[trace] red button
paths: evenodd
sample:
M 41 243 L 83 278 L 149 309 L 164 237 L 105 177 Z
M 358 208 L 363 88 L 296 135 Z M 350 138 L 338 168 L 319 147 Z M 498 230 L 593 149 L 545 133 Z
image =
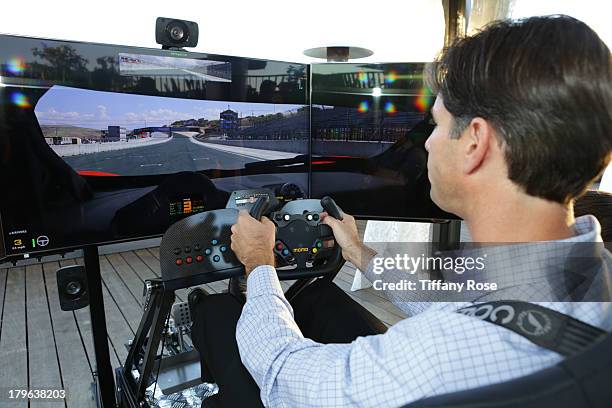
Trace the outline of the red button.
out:
M 196 255 L 196 261 L 201 262 L 205 259 L 204 258 L 202 255 L 198 255 L 197 257 Z
M 190 264 L 191 262 L 192 264 L 193 258 L 189 256 L 189 257 L 186 258 L 186 263 Z
M 176 259 L 176 265 L 180 265 L 179 266 L 183 264 L 183 260 L 179 258 L 180 259 Z
M 281 251 L 283 248 L 283 244 L 281 243 L 277 243 L 276 247 L 278 251 Z

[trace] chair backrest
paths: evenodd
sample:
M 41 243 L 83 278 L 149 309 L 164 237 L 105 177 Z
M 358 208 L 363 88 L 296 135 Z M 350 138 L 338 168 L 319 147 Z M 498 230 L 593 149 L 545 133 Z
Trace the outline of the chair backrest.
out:
M 473 389 L 432 397 L 411 403 L 403 408 L 545 408 L 549 407 L 560 408 L 602 408 L 609 407 L 612 400 L 612 334 L 608 334 L 605 338 L 582 353 L 567 359 L 554 366 L 515 380 Z

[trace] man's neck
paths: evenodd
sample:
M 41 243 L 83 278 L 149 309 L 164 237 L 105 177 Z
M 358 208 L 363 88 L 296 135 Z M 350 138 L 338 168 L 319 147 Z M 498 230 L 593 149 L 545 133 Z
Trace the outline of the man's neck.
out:
M 572 227 L 574 223 L 573 210 L 560 204 L 532 197 L 512 197 L 482 206 L 466 216 L 465 220 L 474 242 L 524 242 L 557 240 L 569 238 L 575 235 Z

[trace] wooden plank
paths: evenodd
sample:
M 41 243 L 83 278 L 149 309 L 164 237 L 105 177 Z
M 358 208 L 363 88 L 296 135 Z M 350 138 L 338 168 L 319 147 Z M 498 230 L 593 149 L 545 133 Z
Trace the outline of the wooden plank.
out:
M 132 332 L 135 333 L 137 329 L 143 314 L 142 307 L 118 275 L 117 271 L 113 267 L 106 256 L 100 256 L 101 275 L 110 295 L 117 306 L 119 311 L 129 326 Z
M 13 389 L 28 389 L 28 372 L 27 353 L 26 304 L 25 268 L 21 267 L 8 269 L 7 274 L 2 326 L 2 334 L 0 340 L 0 382 L 4 390 Z M 7 395 L 1 395 L 2 407 L 28 407 L 28 400 L 9 400 Z
M 106 317 L 108 336 L 117 354 L 120 364 L 124 363 L 128 353 L 125 344 L 134 338 L 135 331 L 132 330 L 122 314 L 120 312 L 117 305 L 109 294 L 107 287 L 103 284 L 102 290 L 103 289 Z
M 159 247 L 151 247 L 150 249 L 149 247 L 149 251 L 157 260 L 161 259 L 159 257 Z
M 106 255 L 106 258 L 115 271 L 118 276 L 130 292 L 142 311 L 143 303 L 143 296 L 144 282 L 136 273 L 130 264 L 127 263 L 120 253 Z
M 58 262 L 43 263 L 44 278 L 46 283 L 50 314 L 56 341 L 57 351 L 59 358 L 63 384 L 67 394 L 66 403 L 68 408 L 95 407 L 95 403 L 92 386 L 93 376 L 87 358 L 87 353 L 83 345 L 74 314 L 60 310 L 56 278 L 56 271 L 59 266 Z
M 26 281 L 27 303 L 26 307 L 27 313 L 28 341 L 29 383 L 29 389 L 63 389 L 55 339 L 51 322 L 51 318 L 43 274 L 42 264 L 34 264 L 26 267 Z M 30 403 L 30 408 L 59 407 L 65 407 L 64 399 L 47 401 L 33 399 Z
M 136 275 L 144 282 L 146 280 L 160 278 L 159 269 L 159 264 L 157 269 L 153 270 L 148 265 L 144 263 L 142 259 L 137 255 L 135 251 L 121 252 L 120 255 L 125 261 L 133 270 Z
M 141 250 L 131 251 L 134 253 L 140 258 L 142 262 L 158 276 L 161 276 L 161 273 L 159 259 L 155 258 L 152 253 L 145 249 L 139 249 Z
M 96 369 L 96 360 L 93 342 L 93 334 L 92 330 L 90 308 L 86 307 L 87 308 L 80 309 L 73 312 L 73 317 L 78 327 L 79 332 L 86 349 L 89 363 L 93 373 Z M 109 337 L 108 341 L 109 353 L 112 367 L 118 367 L 120 363 Z M 73 265 L 77 263 L 77 259 L 72 259 L 70 260 L 64 260 L 60 261 L 61 266 Z M 83 258 L 78 258 L 79 264 L 83 264 Z
M 121 313 L 115 301 L 110 294 L 106 285 L 103 279 L 102 284 L 103 297 L 106 321 L 107 332 L 110 345 L 114 351 L 118 359 L 118 364 L 114 365 L 111 357 L 111 363 L 114 368 L 124 362 L 127 356 L 127 350 L 125 345 L 129 340 L 133 339 L 134 333 Z M 82 258 L 75 260 L 79 263 L 84 262 Z M 103 262 L 100 262 L 102 268 Z

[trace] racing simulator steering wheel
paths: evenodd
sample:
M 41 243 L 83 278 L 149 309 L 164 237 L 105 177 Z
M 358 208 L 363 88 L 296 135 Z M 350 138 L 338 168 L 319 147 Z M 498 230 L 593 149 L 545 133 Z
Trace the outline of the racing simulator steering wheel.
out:
M 225 209 L 215 210 L 193 215 L 177 222 L 171 226 L 163 236 L 160 246 L 160 260 L 162 279 L 167 290 L 174 290 L 244 275 L 244 268 L 230 249 L 231 226 L 236 222 L 240 209 L 247 209 L 256 220 L 267 214 L 276 227 L 276 237 L 274 249 L 278 276 L 281 280 L 312 278 L 333 275 L 344 265 L 340 247 L 336 243 L 330 227 L 320 223 L 320 214 L 323 210 L 333 217 L 342 220 L 342 212 L 330 196 L 320 200 L 310 199 L 291 201 L 281 206 L 270 190 L 245 190 L 232 193 Z

